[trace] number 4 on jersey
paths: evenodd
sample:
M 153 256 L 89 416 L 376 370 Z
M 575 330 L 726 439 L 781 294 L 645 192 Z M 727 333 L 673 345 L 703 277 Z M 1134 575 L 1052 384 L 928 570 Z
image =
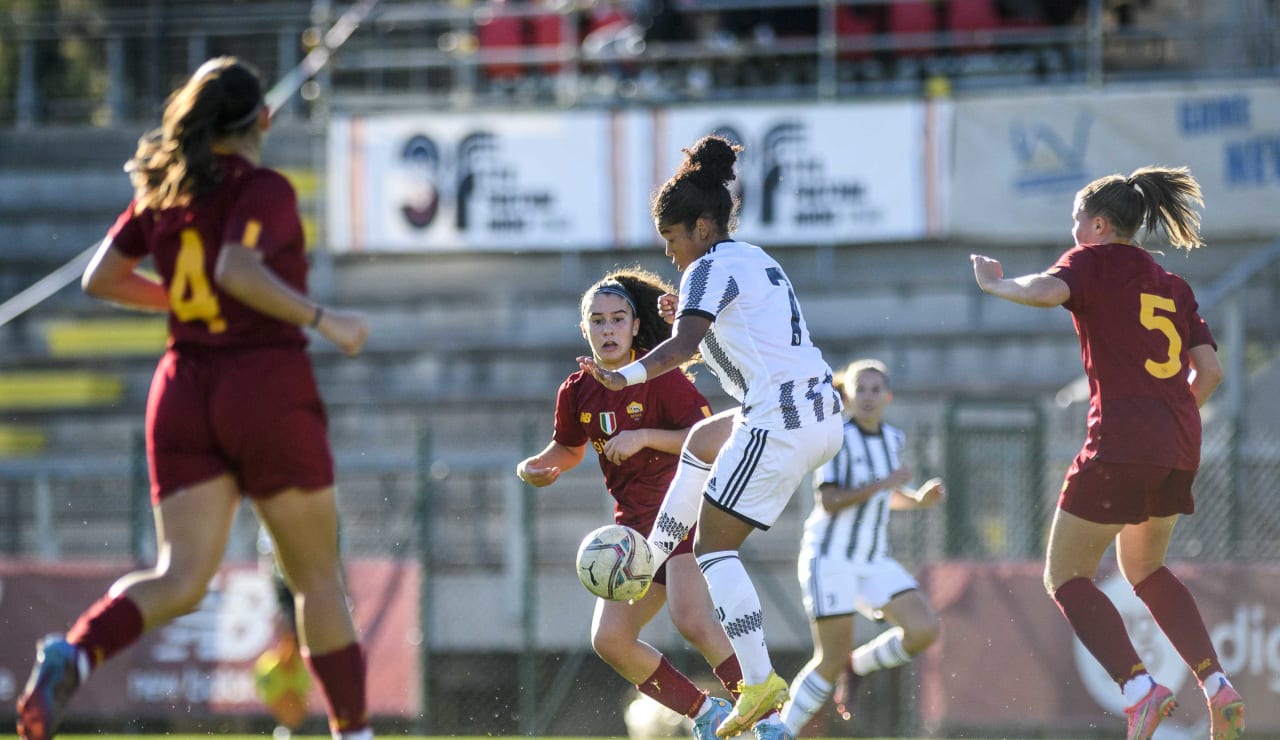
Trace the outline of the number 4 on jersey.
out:
M 226 321 L 220 314 L 220 309 L 216 294 L 212 290 L 205 268 L 205 249 L 199 234 L 195 229 L 188 228 L 181 231 L 181 244 L 175 264 L 173 277 L 169 289 L 169 302 L 175 316 L 181 322 L 204 321 L 211 333 L 220 333 L 226 330 Z

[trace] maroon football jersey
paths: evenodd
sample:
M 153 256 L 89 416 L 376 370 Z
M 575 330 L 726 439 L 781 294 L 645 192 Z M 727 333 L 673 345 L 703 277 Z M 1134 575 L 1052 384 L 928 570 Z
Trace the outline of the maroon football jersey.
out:
M 1087 439 L 1077 460 L 1093 458 L 1116 463 L 1150 464 L 1185 470 L 1197 469 L 1200 457 L 1201 425 L 1199 410 L 1189 386 L 1188 349 L 1199 345 L 1216 345 L 1206 322 L 1200 317 L 1193 292 L 1183 279 L 1164 270 L 1147 251 L 1130 244 L 1081 245 L 1065 252 L 1048 272 L 1069 285 L 1070 297 L 1063 305 L 1072 313 L 1090 389 Z
M 176 348 L 205 347 L 306 345 L 306 337 L 299 327 L 267 316 L 243 304 L 221 290 L 214 280 L 215 267 L 224 242 L 239 243 L 259 250 L 267 268 L 286 284 L 305 294 L 307 269 L 303 232 L 293 189 L 286 179 L 274 170 L 258 167 L 237 155 L 218 155 L 223 177 L 214 190 L 186 205 L 158 211 L 138 210 L 134 202 L 122 213 L 107 235 L 113 247 L 132 259 L 150 255 L 170 295 L 169 345 Z
M 684 374 L 675 370 L 618 391 L 609 391 L 591 375 L 578 371 L 568 377 L 558 391 L 553 439 L 564 446 L 577 447 L 590 443 L 597 453 L 607 489 L 615 500 L 615 521 L 648 535 L 678 462 L 678 455 L 647 448 L 619 464 L 612 463 L 601 453 L 604 443 L 621 431 L 640 429 L 680 429 L 689 427 L 711 414 L 709 403 Z

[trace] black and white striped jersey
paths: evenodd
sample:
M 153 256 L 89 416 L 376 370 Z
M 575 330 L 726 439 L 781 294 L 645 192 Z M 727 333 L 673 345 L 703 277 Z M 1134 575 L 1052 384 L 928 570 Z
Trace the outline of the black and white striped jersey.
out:
M 817 502 L 805 525 L 802 546 L 813 557 L 831 557 L 846 558 L 858 564 L 869 564 L 890 555 L 888 532 L 889 509 L 891 490 L 878 490 L 862 504 L 845 508 L 834 513 L 827 513 Z M 814 474 L 815 490 L 825 483 L 849 489 L 862 487 L 876 480 L 883 480 L 901 466 L 906 436 L 902 430 L 884 423 L 877 434 L 864 432 L 852 420 L 844 423 L 844 441 L 841 450 Z
M 768 429 L 798 429 L 839 413 L 842 403 L 832 384 L 832 372 L 818 348 L 813 345 L 792 286 L 777 262 L 759 247 L 740 241 L 723 241 L 711 247 L 705 255 L 686 268 L 681 279 L 678 315 L 699 315 L 713 322 L 700 347 L 704 361 L 718 378 L 725 392 L 742 404 L 742 414 L 750 426 Z

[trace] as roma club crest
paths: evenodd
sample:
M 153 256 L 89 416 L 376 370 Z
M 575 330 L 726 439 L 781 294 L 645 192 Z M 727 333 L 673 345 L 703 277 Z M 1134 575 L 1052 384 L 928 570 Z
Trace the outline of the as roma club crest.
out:
M 612 436 L 617 429 L 616 413 L 612 411 L 598 413 L 601 430 L 607 435 Z
M 644 410 L 643 404 L 636 402 L 632 402 L 626 407 L 626 411 L 629 417 L 635 422 L 640 422 L 642 418 Z

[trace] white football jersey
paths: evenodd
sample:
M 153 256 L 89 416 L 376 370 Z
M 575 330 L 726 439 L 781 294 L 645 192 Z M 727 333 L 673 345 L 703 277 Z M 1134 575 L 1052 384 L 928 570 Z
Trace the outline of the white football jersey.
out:
M 711 247 L 706 254 L 688 267 L 682 275 L 677 316 L 688 314 L 705 317 L 713 323 L 699 347 L 704 361 L 718 378 L 725 392 L 742 404 L 742 415 L 750 426 L 767 429 L 797 429 L 839 413 L 843 405 L 832 385 L 832 371 L 812 342 L 792 286 L 779 264 L 759 247 L 740 241 L 723 241 Z
M 891 555 L 888 531 L 890 490 L 883 489 L 876 492 L 860 505 L 850 506 L 831 514 L 817 504 L 806 521 L 801 550 L 816 558 L 843 558 L 859 564 L 872 564 Z M 844 442 L 841 450 L 814 474 L 815 489 L 825 483 L 848 489 L 859 488 L 877 480 L 883 480 L 901 466 L 906 436 L 904 431 L 883 423 L 879 434 L 865 433 L 851 419 L 844 424 Z

